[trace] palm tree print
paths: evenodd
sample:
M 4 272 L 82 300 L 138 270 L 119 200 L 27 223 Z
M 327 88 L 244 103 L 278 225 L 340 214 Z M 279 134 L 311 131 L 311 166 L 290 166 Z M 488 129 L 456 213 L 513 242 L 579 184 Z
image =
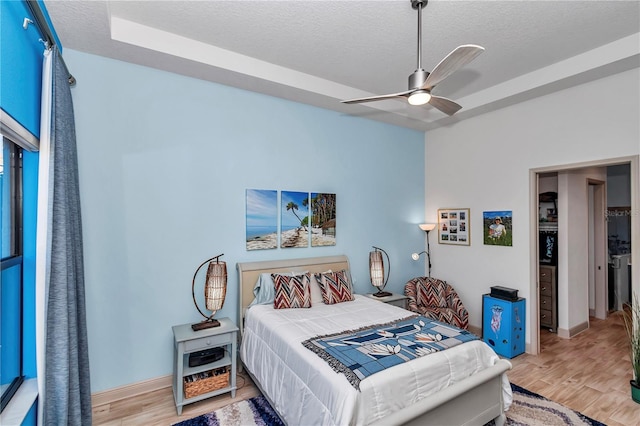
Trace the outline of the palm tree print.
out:
M 286 209 L 287 211 L 291 210 L 292 212 L 299 221 L 304 230 L 307 231 L 307 229 L 303 222 L 297 214 L 296 211 L 297 209 L 298 211 L 299 207 L 296 203 L 292 202 L 290 202 L 286 205 Z

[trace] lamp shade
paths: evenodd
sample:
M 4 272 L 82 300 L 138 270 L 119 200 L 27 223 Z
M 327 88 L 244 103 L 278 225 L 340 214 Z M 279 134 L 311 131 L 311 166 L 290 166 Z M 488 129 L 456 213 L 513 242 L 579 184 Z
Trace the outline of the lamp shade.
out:
M 423 251 L 419 253 L 415 252 L 414 254 L 413 252 L 411 256 L 414 261 L 417 261 L 422 253 L 428 253 L 425 251 Z
M 420 229 L 421 229 L 426 232 L 428 232 L 436 228 L 436 224 L 432 223 L 422 223 L 424 224 L 419 224 Z
M 384 288 L 385 284 L 384 269 L 384 265 L 382 256 L 382 252 L 377 250 L 369 252 L 369 267 L 370 277 L 372 285 L 380 290 Z
M 204 287 L 206 307 L 208 310 L 212 311 L 212 316 L 217 311 L 223 307 L 226 295 L 227 277 L 227 273 L 226 262 L 222 261 L 211 262 L 209 264 L 207 271 L 205 289 Z
M 437 225 L 433 223 L 424 223 L 419 225 L 420 229 L 426 232 L 427 246 L 427 250 L 419 253 L 412 253 L 412 259 L 417 261 L 422 253 L 426 253 L 427 257 L 428 271 L 428 276 L 431 277 L 431 268 L 432 268 L 430 251 L 429 240 L 429 232 L 434 229 L 435 229 Z
M 387 253 L 383 250 L 374 246 L 374 251 L 369 252 L 369 267 L 370 277 L 372 285 L 378 289 L 377 293 L 373 293 L 374 296 L 381 297 L 389 296 L 392 294 L 383 290 L 388 280 L 388 273 L 385 280 L 385 269 L 382 254 L 384 253 L 387 258 L 387 264 L 389 264 L 389 258 Z M 390 266 L 387 267 L 390 271 Z

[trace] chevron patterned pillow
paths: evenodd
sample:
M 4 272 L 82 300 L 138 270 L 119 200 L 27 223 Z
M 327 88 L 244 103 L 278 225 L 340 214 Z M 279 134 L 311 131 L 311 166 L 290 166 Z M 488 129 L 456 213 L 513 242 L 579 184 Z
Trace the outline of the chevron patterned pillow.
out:
M 275 309 L 300 308 L 311 308 L 310 275 L 307 273 L 303 275 L 291 275 L 271 274 L 275 289 L 274 306 Z
M 315 274 L 316 280 L 320 283 L 320 287 L 322 291 L 323 302 L 326 304 L 334 304 L 354 300 L 350 276 L 348 270 L 343 270 L 338 272 L 332 272 Z

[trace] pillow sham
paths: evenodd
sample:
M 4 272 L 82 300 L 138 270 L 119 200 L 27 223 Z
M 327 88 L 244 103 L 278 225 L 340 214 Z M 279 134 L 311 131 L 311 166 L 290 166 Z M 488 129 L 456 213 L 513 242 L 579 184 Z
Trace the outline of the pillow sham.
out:
M 269 304 L 273 303 L 275 296 L 275 292 L 274 283 L 270 273 L 262 273 L 259 277 L 255 284 L 253 289 L 254 299 L 249 306 L 260 304 Z
M 277 309 L 300 308 L 311 308 L 310 277 L 308 273 L 301 275 L 293 275 L 271 274 L 274 284 L 275 289 L 274 308 Z
M 253 288 L 254 299 L 249 305 L 249 307 L 258 304 L 273 304 L 275 296 L 275 289 L 273 280 L 270 273 L 261 273 Z M 280 275 L 303 275 L 309 271 L 301 271 L 295 272 L 281 272 Z M 322 300 L 319 296 L 317 304 Z
M 324 304 L 334 304 L 354 300 L 351 281 L 349 272 L 346 270 L 340 270 L 342 271 L 315 274 L 316 279 L 320 284 Z
M 310 277 L 311 301 L 313 305 L 324 303 L 322 293 L 320 281 L 317 277 L 320 274 L 311 274 Z M 330 270 L 322 272 L 323 274 L 333 272 Z

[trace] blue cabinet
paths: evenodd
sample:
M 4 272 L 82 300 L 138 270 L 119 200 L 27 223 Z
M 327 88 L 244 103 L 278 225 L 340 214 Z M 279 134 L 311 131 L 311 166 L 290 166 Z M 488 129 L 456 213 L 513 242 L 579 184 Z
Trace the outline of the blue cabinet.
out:
M 526 306 L 524 297 L 513 301 L 501 299 L 485 294 L 483 297 L 483 339 L 497 354 L 511 359 L 525 351 L 525 336 Z

